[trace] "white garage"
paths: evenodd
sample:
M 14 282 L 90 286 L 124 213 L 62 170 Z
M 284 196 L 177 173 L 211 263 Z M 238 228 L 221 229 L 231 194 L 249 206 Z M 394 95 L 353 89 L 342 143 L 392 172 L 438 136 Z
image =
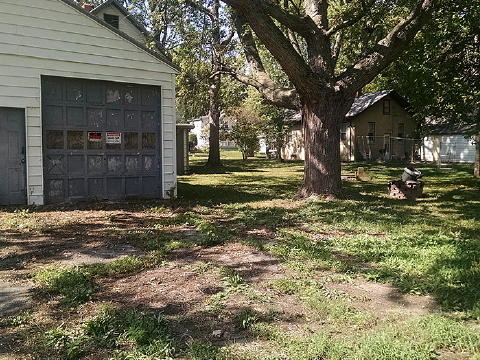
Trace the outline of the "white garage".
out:
M 473 136 L 468 135 L 471 131 L 471 127 L 467 126 L 437 126 L 431 128 L 429 136 L 424 137 L 422 145 L 422 160 L 430 162 L 439 162 L 437 161 L 448 163 L 474 163 L 476 154 L 476 145 Z
M 6 173 L 0 180 L 0 204 L 41 204 L 80 200 L 142 198 L 147 197 L 166 198 L 175 194 L 176 184 L 175 77 L 178 70 L 164 54 L 147 49 L 144 45 L 68 0 L 0 0 L 0 165 Z

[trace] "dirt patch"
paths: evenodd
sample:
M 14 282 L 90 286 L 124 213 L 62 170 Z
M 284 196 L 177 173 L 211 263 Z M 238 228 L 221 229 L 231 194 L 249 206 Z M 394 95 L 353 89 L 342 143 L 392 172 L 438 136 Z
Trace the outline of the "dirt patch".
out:
M 226 266 L 233 270 L 248 282 L 253 282 L 268 281 L 280 277 L 284 274 L 284 270 L 278 259 L 241 243 L 228 243 L 224 245 L 207 248 L 199 248 L 175 251 L 170 257 L 171 260 L 177 261 L 182 264 L 187 265 L 193 261 L 200 261 L 214 264 L 216 266 Z
M 31 296 L 30 292 L 33 286 L 19 285 L 8 282 L 0 281 L 0 318 L 2 318 L 13 315 L 31 306 Z
M 402 293 L 392 285 L 367 281 L 360 278 L 356 278 L 352 282 L 338 283 L 325 283 L 326 289 L 332 289 L 346 293 L 356 308 L 370 312 L 380 319 L 389 315 L 400 314 L 404 316 L 417 316 L 431 313 L 436 308 L 434 299 L 430 296 L 423 296 L 407 294 Z
M 125 302 L 131 305 L 159 309 L 166 314 L 172 315 L 181 314 L 186 314 L 204 305 L 210 296 L 222 290 L 221 281 L 218 276 L 210 272 L 204 272 L 200 273 L 189 269 L 182 265 L 173 263 L 167 266 L 152 270 L 145 271 L 141 273 L 117 280 L 106 280 L 101 284 L 105 290 L 104 299 Z
M 107 263 L 129 256 L 141 256 L 145 254 L 143 251 L 126 244 L 110 244 L 103 246 L 93 246 L 78 250 L 66 250 L 60 253 L 60 257 L 64 259 L 54 262 L 61 266 L 78 266 L 99 263 Z

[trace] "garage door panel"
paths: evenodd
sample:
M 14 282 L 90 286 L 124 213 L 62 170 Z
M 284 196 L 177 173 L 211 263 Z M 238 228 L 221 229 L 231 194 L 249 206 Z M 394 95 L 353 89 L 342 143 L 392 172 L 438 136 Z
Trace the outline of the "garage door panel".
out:
M 82 154 L 76 154 L 74 155 L 69 155 L 68 158 L 68 175 L 71 176 L 84 176 L 85 174 L 85 156 Z
M 104 156 L 102 155 L 88 155 L 87 158 L 87 172 L 88 176 L 90 176 L 103 175 L 105 171 Z
M 79 178 L 77 179 L 69 179 L 68 182 L 68 194 L 70 199 L 74 199 L 78 198 L 81 199 L 85 198 L 86 193 L 85 192 L 85 179 L 83 178 Z
M 122 114 L 120 109 L 108 109 L 107 112 L 107 129 L 112 130 L 123 130 Z
M 82 107 L 72 106 L 68 106 L 66 109 L 66 117 L 67 127 L 70 128 L 84 128 L 85 124 L 84 108 Z
M 125 110 L 124 114 L 125 120 L 125 128 L 126 130 L 139 129 L 140 127 L 140 112 L 137 110 Z
M 103 178 L 90 178 L 87 180 L 88 196 L 91 199 L 101 199 L 105 198 L 105 179 Z
M 42 79 L 42 100 L 44 105 L 55 104 L 63 104 L 63 84 L 61 79 L 51 77 Z
M 122 84 L 100 81 L 42 77 L 44 164 L 44 179 L 47 198 L 47 202 L 59 202 L 88 199 L 122 199 L 132 197 L 161 197 L 161 135 L 160 131 L 161 105 L 161 88 L 131 84 Z
M 45 173 L 49 175 L 66 175 L 65 168 L 65 156 L 61 154 L 51 154 L 45 157 Z
M 45 182 L 46 192 L 47 198 L 48 198 L 50 202 L 61 202 L 65 201 L 65 180 L 63 179 L 47 179 Z
M 45 107 L 44 105 L 43 120 L 45 125 L 52 128 L 56 127 L 57 128 L 63 128 L 64 126 L 63 106 L 50 105 L 46 105 Z
M 66 82 L 66 99 L 68 103 L 79 104 L 84 104 L 85 102 L 85 94 L 84 83 L 81 81 L 69 80 L 71 81 Z
M 95 129 L 101 129 L 105 128 L 106 122 L 105 110 L 102 108 L 87 108 L 87 124 L 89 128 L 90 129 L 94 130 Z

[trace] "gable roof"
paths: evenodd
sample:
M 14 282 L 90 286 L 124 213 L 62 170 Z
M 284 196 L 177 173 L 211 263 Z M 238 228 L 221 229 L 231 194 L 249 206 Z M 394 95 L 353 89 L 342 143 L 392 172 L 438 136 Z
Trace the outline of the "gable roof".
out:
M 180 68 L 171 61 L 167 55 L 162 52 L 152 50 L 147 47 L 129 36 L 123 32 L 108 24 L 104 21 L 93 14 L 92 14 L 84 9 L 72 0 L 58 0 L 74 8 L 82 13 L 86 16 L 119 35 L 121 37 L 130 42 L 147 53 L 154 57 L 158 60 L 166 64 L 175 70 L 175 71 L 180 72 Z
M 388 96 L 390 96 L 396 100 L 401 106 L 408 110 L 409 106 L 410 108 L 408 101 L 400 95 L 394 90 L 384 90 L 376 92 L 365 94 L 356 98 L 351 108 L 345 117 L 350 118 L 355 117 L 383 99 Z
M 108 0 L 96 7 L 91 11 L 92 14 L 96 14 L 102 10 L 109 7 L 111 5 L 116 7 L 125 17 L 130 23 L 136 27 L 139 31 L 145 35 L 149 34 L 148 30 L 138 21 L 135 18 L 118 0 Z
M 407 100 L 400 95 L 394 90 L 384 90 L 376 92 L 365 94 L 356 98 L 349 111 L 346 116 L 346 118 L 352 118 L 360 114 L 381 100 L 388 96 L 389 96 L 396 100 L 405 110 L 409 111 L 410 105 Z M 301 111 L 287 110 L 286 115 L 287 121 L 292 122 L 301 122 L 303 119 Z

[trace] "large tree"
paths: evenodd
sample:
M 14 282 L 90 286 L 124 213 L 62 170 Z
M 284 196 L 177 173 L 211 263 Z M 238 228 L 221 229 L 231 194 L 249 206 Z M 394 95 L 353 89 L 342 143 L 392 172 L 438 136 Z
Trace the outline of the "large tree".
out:
M 308 196 L 318 194 L 336 198 L 341 192 L 340 125 L 359 91 L 402 54 L 420 29 L 430 19 L 434 0 L 421 0 L 413 5 L 411 0 L 394 0 L 388 1 L 370 0 L 222 0 L 232 7 L 237 15 L 236 21 L 238 33 L 251 69 L 245 74 L 224 68 L 239 80 L 260 90 L 269 101 L 283 107 L 303 110 L 305 145 L 305 163 L 303 195 Z M 276 81 L 269 73 L 260 56 L 259 42 L 267 49 L 288 78 L 287 83 Z M 343 44 L 359 33 L 357 47 L 346 52 Z

